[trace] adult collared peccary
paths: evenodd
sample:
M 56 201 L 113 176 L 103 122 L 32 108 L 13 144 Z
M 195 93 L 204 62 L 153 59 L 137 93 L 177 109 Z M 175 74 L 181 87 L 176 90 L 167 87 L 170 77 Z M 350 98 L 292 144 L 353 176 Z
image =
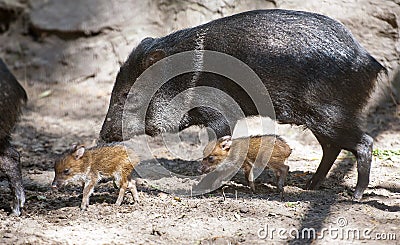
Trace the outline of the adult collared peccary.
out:
M 323 152 L 323 158 L 316 172 L 306 187 L 314 190 L 325 177 L 342 149 L 351 151 L 357 158 L 358 179 L 354 195 L 355 199 L 360 199 L 369 182 L 369 177 L 373 139 L 362 130 L 363 117 L 362 113 L 379 74 L 387 70 L 365 50 L 342 24 L 328 17 L 313 13 L 275 9 L 250 11 L 215 20 L 200 26 L 182 30 L 160 38 L 146 38 L 134 49 L 120 70 L 113 89 L 109 109 L 100 134 L 101 139 L 108 142 L 122 140 L 122 113 L 129 90 L 143 71 L 162 58 L 184 51 L 200 49 L 222 52 L 240 59 L 256 72 L 268 90 L 279 122 L 304 126 L 312 131 L 321 145 Z M 143 123 L 147 134 L 154 135 L 165 129 L 170 130 L 164 119 L 166 111 L 161 109 L 164 102 L 187 88 L 195 86 L 211 86 L 222 90 L 237 101 L 246 116 L 258 114 L 251 100 L 241 88 L 228 79 L 215 74 L 203 73 L 192 73 L 178 76 L 171 80 L 168 86 L 163 86 L 155 95 L 148 108 L 145 121 Z M 193 125 L 203 125 L 214 129 L 218 137 L 230 134 L 229 124 L 221 116 L 204 106 L 190 110 L 180 123 L 180 129 Z
M 22 104 L 28 99 L 25 91 L 0 58 L 0 170 L 5 173 L 10 185 L 10 188 L 14 197 L 12 208 L 12 213 L 19 216 L 25 201 L 25 195 L 22 183 L 20 156 L 18 152 L 10 145 L 10 134 L 16 123 L 20 114 Z

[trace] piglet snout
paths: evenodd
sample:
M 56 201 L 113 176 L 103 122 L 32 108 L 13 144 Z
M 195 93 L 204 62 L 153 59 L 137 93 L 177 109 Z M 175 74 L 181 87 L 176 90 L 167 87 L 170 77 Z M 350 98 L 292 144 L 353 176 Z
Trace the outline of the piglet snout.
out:
M 52 189 L 58 189 L 57 182 L 54 180 L 51 185 Z

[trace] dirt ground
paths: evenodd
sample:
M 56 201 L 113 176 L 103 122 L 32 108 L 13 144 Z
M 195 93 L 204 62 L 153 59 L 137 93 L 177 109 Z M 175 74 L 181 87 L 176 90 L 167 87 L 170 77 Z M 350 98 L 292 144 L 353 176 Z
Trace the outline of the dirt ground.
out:
M 103 181 L 96 188 L 87 211 L 80 211 L 79 207 L 82 197 L 80 185 L 72 185 L 58 191 L 52 190 L 50 185 L 54 177 L 53 167 L 55 158 L 74 143 L 95 144 L 106 113 L 116 72 L 115 65 L 105 64 L 109 57 L 104 54 L 123 52 L 126 57 L 129 49 L 116 51 L 108 43 L 103 45 L 104 40 L 114 42 L 113 36 L 117 30 L 104 28 L 105 34 L 84 38 L 82 32 L 68 32 L 63 36 L 53 30 L 45 35 L 34 38 L 25 33 L 25 29 L 15 24 L 4 34 L 0 35 L 0 40 L 5 48 L 0 50 L 27 91 L 29 100 L 13 135 L 13 143 L 21 154 L 23 178 L 27 201 L 20 217 L 9 216 L 11 197 L 7 180 L 0 174 L 0 244 L 265 244 L 289 243 L 294 244 L 348 244 L 355 243 L 374 244 L 378 241 L 385 244 L 400 244 L 400 106 L 390 102 L 383 102 L 368 114 L 366 129 L 375 139 L 370 185 L 360 202 L 351 201 L 357 177 L 355 158 L 349 153 L 343 151 L 320 188 L 314 191 L 304 189 L 305 184 L 315 171 L 322 157 L 322 152 L 314 136 L 307 130 L 286 125 L 278 127 L 278 133 L 284 137 L 294 151 L 289 159 L 290 171 L 285 188 L 285 199 L 281 200 L 272 181 L 274 176 L 270 171 L 264 171 L 256 180 L 257 193 L 253 194 L 247 186 L 241 171 L 224 187 L 200 196 L 179 196 L 159 191 L 152 182 L 144 179 L 138 185 L 140 203 L 135 203 L 128 192 L 121 207 L 114 206 L 118 193 L 111 181 Z M 155 140 L 153 146 L 161 163 L 172 171 L 186 175 L 196 175 L 199 162 L 178 160 L 163 148 L 160 141 Z M 199 145 L 197 134 L 199 128 L 190 128 L 183 133 L 184 142 L 179 149 L 183 155 L 188 154 Z M 141 28 L 124 45 L 131 49 L 134 42 L 145 36 Z M 393 64 L 392 71 L 398 66 L 398 55 L 394 50 L 391 59 L 379 59 L 387 64 Z M 91 57 L 76 65 L 74 58 L 79 53 Z M 50 68 L 55 63 L 59 69 L 52 73 Z M 55 47 L 64 46 L 64 51 L 57 53 Z M 372 39 L 364 38 L 365 42 L 378 43 Z M 64 76 L 66 81 L 54 79 L 56 72 L 57 78 Z M 93 52 L 98 56 L 90 60 Z M 100 57 L 104 60 L 98 66 Z M 375 53 L 381 55 L 380 49 Z

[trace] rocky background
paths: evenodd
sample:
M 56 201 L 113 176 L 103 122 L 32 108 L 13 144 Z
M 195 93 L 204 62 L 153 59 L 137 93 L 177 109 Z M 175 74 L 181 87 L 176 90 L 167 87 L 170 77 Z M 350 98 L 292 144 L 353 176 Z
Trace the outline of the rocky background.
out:
M 98 0 L 72 1 L 54 0 L 0 0 L 1 41 L 0 54 L 21 80 L 25 80 L 31 83 L 64 83 L 81 82 L 90 78 L 97 82 L 109 82 L 114 80 L 120 64 L 125 60 L 132 49 L 146 36 L 156 37 L 166 35 L 176 30 L 201 24 L 213 19 L 252 9 L 269 8 L 282 8 L 317 12 L 334 18 L 345 24 L 368 51 L 388 68 L 392 73 L 398 70 L 400 47 L 399 35 L 400 11 L 399 0 L 347 0 L 327 1 L 313 0 L 302 2 L 294 0 L 229 0 L 217 1 L 195 0 L 184 1 L 176 0 L 150 0 L 144 1 Z
M 399 100 L 400 84 L 400 0 L 214 0 L 29 0 L 0 0 L 0 56 L 27 90 L 29 101 L 13 136 L 13 143 L 22 154 L 24 185 L 27 192 L 27 202 L 22 217 L 7 217 L 11 197 L 6 179 L 0 175 L 0 244 L 126 243 L 190 244 L 218 240 L 253 244 L 266 242 L 257 236 L 257 230 L 267 224 L 289 228 L 314 227 L 320 229 L 336 223 L 338 216 L 345 216 L 351 225 L 358 227 L 374 227 L 375 231 L 398 233 L 397 242 L 400 238 L 400 151 L 400 106 L 394 102 Z M 309 132 L 283 126 L 281 132 L 294 150 L 288 164 L 291 168 L 286 189 L 288 196 L 285 202 L 281 202 L 270 184 L 259 184 L 260 193 L 253 196 L 244 185 L 242 174 L 225 190 L 228 198 L 223 202 L 220 190 L 198 198 L 181 198 L 168 195 L 148 186 L 138 187 L 143 202 L 139 205 L 112 206 L 116 196 L 111 183 L 104 183 L 97 189 L 88 212 L 79 214 L 80 192 L 79 187 L 57 193 L 51 191 L 49 186 L 54 175 L 53 171 L 54 157 L 76 142 L 93 144 L 97 138 L 107 110 L 113 84 L 119 68 L 131 51 L 143 38 L 163 36 L 179 29 L 193 26 L 221 17 L 248 10 L 263 8 L 280 8 L 311 11 L 327 15 L 340 21 L 351 30 L 358 41 L 389 70 L 389 76 L 381 78 L 372 99 L 368 119 L 367 130 L 375 139 L 376 155 L 371 173 L 371 183 L 363 203 L 353 204 L 349 199 L 356 180 L 354 158 L 344 152 L 338 160 L 341 167 L 334 167 L 327 181 L 319 191 L 305 191 L 302 187 L 318 166 L 321 156 L 320 146 Z M 178 172 L 182 162 L 168 160 Z M 330 240 L 317 240 L 316 243 L 329 244 Z M 267 173 L 265 183 L 272 179 Z

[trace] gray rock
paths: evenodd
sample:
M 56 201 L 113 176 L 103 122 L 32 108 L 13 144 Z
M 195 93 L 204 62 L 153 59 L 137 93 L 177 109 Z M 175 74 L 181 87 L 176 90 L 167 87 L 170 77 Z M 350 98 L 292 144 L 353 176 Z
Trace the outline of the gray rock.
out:
M 42 4 L 34 5 L 32 10 L 29 14 L 32 29 L 36 34 L 47 33 L 53 33 L 65 38 L 73 38 L 79 36 L 88 36 L 97 34 L 107 29 L 112 29 L 117 28 L 122 24 L 130 21 L 143 12 L 146 5 L 141 1 L 120 1 L 98 0 L 71 0 L 67 1 L 63 0 L 53 0 L 42 2 Z
M 368 51 L 389 69 L 391 76 L 399 66 L 400 54 L 400 42 L 399 38 L 400 14 L 399 0 L 391 1 L 372 0 L 332 1 L 328 2 L 316 0 L 303 1 L 291 0 L 233 0 L 215 1 L 193 0 L 186 1 L 180 0 L 151 0 L 147 1 L 133 0 L 129 1 L 109 0 L 34 0 L 29 2 L 29 9 L 25 9 L 30 29 L 40 42 L 32 42 L 29 36 L 19 36 L 13 32 L 9 39 L 1 37 L 0 55 L 7 51 L 6 59 L 17 75 L 34 81 L 47 82 L 59 82 L 80 81 L 89 77 L 97 81 L 113 82 L 120 66 L 125 60 L 134 47 L 144 38 L 148 36 L 155 37 L 166 35 L 179 29 L 195 26 L 217 18 L 252 9 L 281 8 L 311 11 L 327 15 L 336 19 L 345 24 Z M 20 1 L 10 0 L 0 0 L 0 12 L 3 6 L 21 6 Z

